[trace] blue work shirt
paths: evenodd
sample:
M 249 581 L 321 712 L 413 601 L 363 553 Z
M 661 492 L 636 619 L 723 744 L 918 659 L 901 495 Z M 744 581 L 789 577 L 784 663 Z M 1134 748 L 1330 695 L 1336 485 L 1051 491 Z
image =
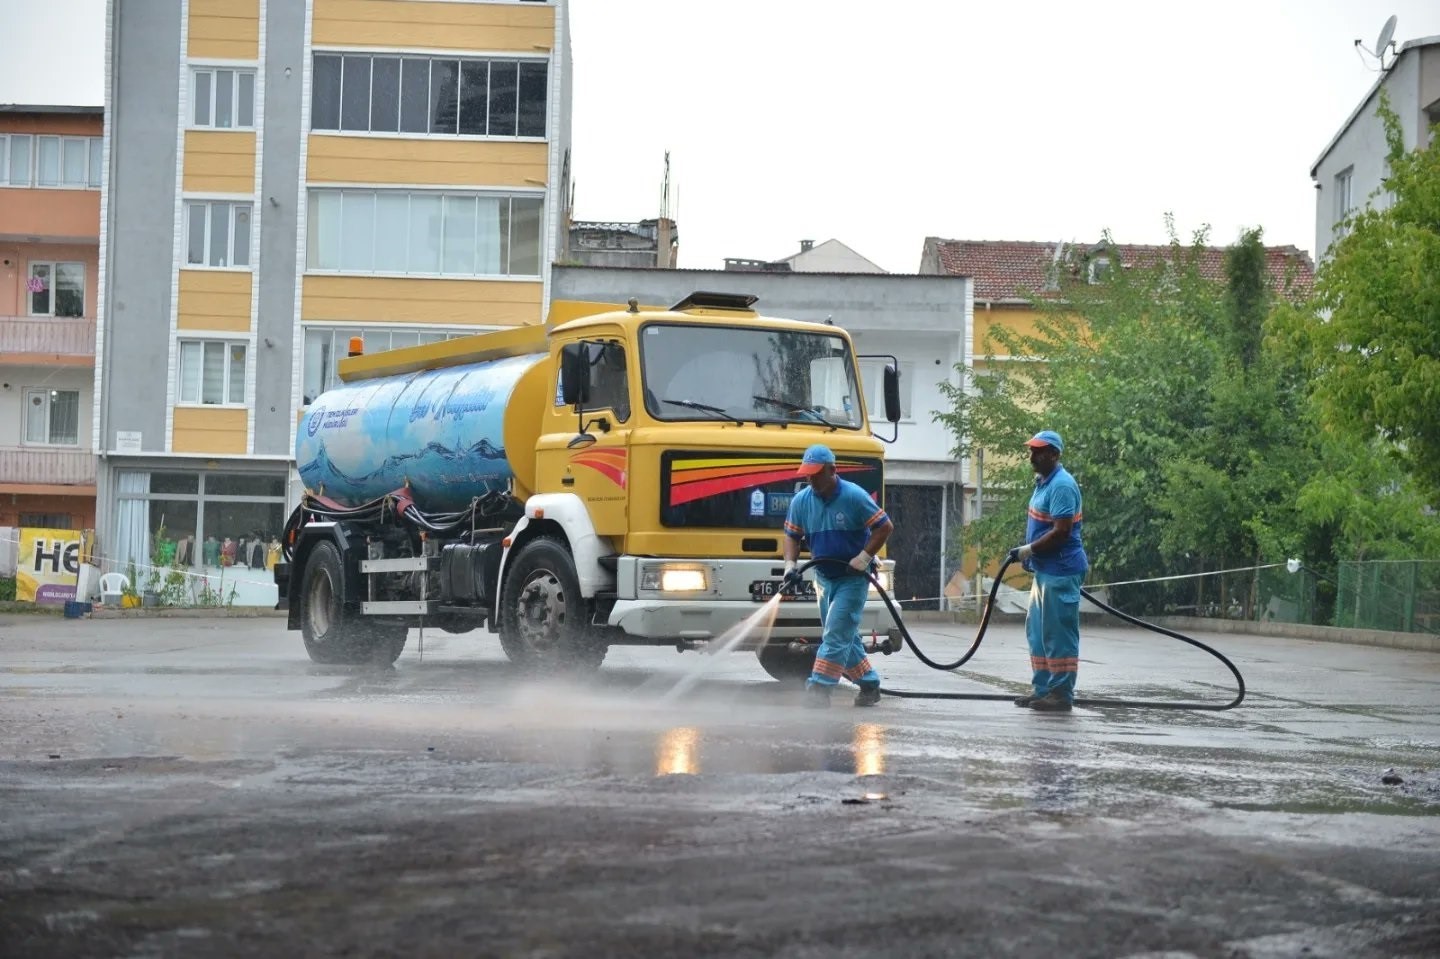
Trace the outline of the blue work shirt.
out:
M 792 498 L 784 525 L 785 533 L 793 539 L 808 538 L 812 557 L 821 561 L 812 568 L 830 578 L 858 573 L 849 566 L 849 561 L 865 548 L 872 528 L 889 520 L 887 514 L 860 485 L 837 477 L 837 486 L 829 499 L 823 499 L 808 485 Z
M 1070 534 L 1059 550 L 1042 554 L 1035 551 L 1026 565 L 1026 569 L 1050 575 L 1082 575 L 1088 570 L 1088 559 L 1082 544 L 1081 530 L 1083 517 L 1081 495 L 1074 477 L 1062 466 L 1058 464 L 1048 477 L 1036 476 L 1036 487 L 1029 502 L 1026 538 L 1026 543 L 1033 543 L 1053 528 L 1055 519 L 1069 517 L 1073 518 Z

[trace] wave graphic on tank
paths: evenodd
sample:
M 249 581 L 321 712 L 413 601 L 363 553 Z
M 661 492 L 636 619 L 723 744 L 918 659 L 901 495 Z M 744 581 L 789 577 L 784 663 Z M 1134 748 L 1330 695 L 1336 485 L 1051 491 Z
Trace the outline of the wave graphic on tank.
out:
M 504 421 L 509 399 L 520 376 L 544 356 L 528 355 L 343 384 L 319 396 L 307 411 L 296 437 L 296 463 L 304 485 L 344 504 L 357 505 L 409 485 L 419 506 L 432 511 L 464 509 L 474 497 L 507 489 L 513 475 L 503 444 Z

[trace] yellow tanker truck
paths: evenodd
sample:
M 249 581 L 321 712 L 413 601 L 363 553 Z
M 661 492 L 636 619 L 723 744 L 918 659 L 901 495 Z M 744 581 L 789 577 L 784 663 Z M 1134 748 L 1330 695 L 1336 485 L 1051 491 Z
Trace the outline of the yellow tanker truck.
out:
M 822 441 L 836 453 L 838 472 L 880 499 L 883 486 L 883 441 L 872 433 L 852 342 L 844 330 L 830 325 L 759 316 L 751 296 L 697 293 L 668 310 L 621 308 L 546 327 L 528 326 L 345 359 L 338 364 L 341 384 L 318 397 L 299 417 L 295 464 L 307 491 L 288 521 L 275 577 L 290 628 L 300 631 L 311 660 L 324 663 L 393 662 L 403 650 L 409 628 L 432 626 L 456 633 L 487 626 L 513 663 L 536 670 L 594 669 L 612 644 L 638 644 L 698 648 L 743 622 L 780 587 L 782 522 L 800 480 L 795 474 L 805 447 Z M 813 593 L 781 604 L 768 635 L 756 638 L 759 661 L 777 679 L 807 675 L 820 631 Z M 884 366 L 886 420 L 899 421 L 897 364 Z M 884 630 L 884 608 L 873 592 L 863 628 Z M 883 560 L 879 578 L 888 587 L 894 562 Z

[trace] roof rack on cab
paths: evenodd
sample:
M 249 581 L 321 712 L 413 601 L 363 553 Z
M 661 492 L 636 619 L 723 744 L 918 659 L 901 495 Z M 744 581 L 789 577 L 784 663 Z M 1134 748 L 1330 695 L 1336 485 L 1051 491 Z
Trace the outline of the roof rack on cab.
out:
M 673 312 L 681 312 L 692 309 L 711 309 L 748 311 L 759 298 L 755 295 L 697 291 L 691 294 L 669 309 Z

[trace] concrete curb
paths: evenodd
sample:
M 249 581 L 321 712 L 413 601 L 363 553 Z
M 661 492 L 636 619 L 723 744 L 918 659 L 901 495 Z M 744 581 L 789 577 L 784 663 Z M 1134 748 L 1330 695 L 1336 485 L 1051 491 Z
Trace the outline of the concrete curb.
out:
M 1440 653 L 1440 635 L 1424 633 L 1411 633 L 1286 623 L 1180 617 L 1160 617 L 1155 620 L 1156 624 L 1182 633 L 1188 631 L 1271 636 L 1315 641 Z
M 238 606 L 234 607 L 143 607 L 128 609 L 102 607 L 96 606 L 89 618 L 100 620 L 164 618 L 284 618 L 288 612 L 267 607 Z

